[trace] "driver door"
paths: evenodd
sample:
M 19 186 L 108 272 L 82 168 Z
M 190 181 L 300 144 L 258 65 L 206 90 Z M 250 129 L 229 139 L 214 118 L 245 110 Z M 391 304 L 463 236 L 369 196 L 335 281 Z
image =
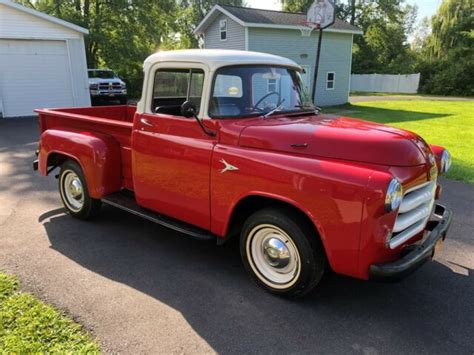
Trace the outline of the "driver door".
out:
M 204 86 L 205 69 L 197 65 L 192 67 L 174 63 L 172 67 L 157 67 L 151 77 L 153 82 L 148 88 L 150 95 L 147 99 L 147 112 L 137 118 L 134 127 L 132 140 L 133 144 L 132 161 L 134 176 L 134 189 L 137 202 L 141 206 L 205 229 L 210 229 L 210 171 L 211 157 L 216 139 L 205 134 L 193 117 L 186 118 L 180 114 L 180 107 L 183 102 L 189 100 L 193 102 L 199 112 Z

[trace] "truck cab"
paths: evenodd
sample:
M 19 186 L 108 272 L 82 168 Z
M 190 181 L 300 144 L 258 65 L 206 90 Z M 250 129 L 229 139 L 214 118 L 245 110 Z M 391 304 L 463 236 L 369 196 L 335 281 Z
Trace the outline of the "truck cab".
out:
M 66 208 L 73 217 L 90 220 L 99 213 L 101 203 L 107 203 L 195 238 L 222 243 L 233 237 L 239 238 L 243 263 L 251 278 L 264 289 L 275 294 L 291 297 L 306 295 L 317 285 L 327 269 L 361 279 L 399 279 L 415 270 L 432 256 L 446 236 L 451 220 L 451 211 L 436 202 L 441 190 L 436 177 L 448 170 L 451 163 L 449 152 L 442 147 L 428 144 L 417 134 L 400 129 L 341 116 L 322 114 L 307 94 L 301 77 L 302 68 L 289 59 L 263 53 L 225 50 L 183 50 L 154 53 L 144 62 L 144 80 L 142 96 L 136 107 L 130 106 L 38 110 L 41 135 L 35 166 L 44 176 L 59 167 L 59 192 Z

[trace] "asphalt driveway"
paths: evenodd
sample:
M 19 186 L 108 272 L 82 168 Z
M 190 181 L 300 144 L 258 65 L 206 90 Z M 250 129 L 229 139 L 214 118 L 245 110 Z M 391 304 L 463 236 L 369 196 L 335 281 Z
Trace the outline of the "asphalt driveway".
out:
M 127 353 L 381 353 L 441 353 L 474 354 L 474 186 L 444 180 L 443 202 L 453 208 L 455 217 L 450 234 L 439 257 L 402 282 L 394 284 L 364 282 L 331 274 L 324 278 L 316 292 L 304 300 L 291 302 L 269 295 L 253 286 L 245 274 L 235 245 L 220 247 L 201 243 L 114 208 L 105 206 L 100 218 L 94 222 L 82 222 L 67 216 L 62 208 L 56 188 L 57 181 L 53 177 L 43 178 L 32 172 L 31 165 L 36 147 L 37 132 L 35 119 L 0 120 L 0 270 L 18 275 L 25 289 L 33 292 L 42 299 L 66 311 L 96 335 L 105 351 Z

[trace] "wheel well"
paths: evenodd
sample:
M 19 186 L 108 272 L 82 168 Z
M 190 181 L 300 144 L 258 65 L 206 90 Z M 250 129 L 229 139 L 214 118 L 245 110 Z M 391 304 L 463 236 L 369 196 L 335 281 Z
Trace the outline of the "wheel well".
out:
M 319 233 L 313 222 L 308 216 L 308 215 L 298 208 L 291 204 L 283 201 L 272 198 L 261 196 L 248 196 L 239 201 L 239 202 L 235 207 L 232 213 L 227 234 L 227 238 L 233 237 L 239 234 L 242 226 L 246 219 L 259 210 L 270 207 L 275 208 L 279 208 L 287 211 L 291 214 L 300 219 L 304 223 L 308 225 L 318 238 L 320 238 Z
M 60 166 L 67 160 L 75 160 L 70 157 L 61 153 L 51 153 L 48 155 L 47 162 L 47 167 L 53 167 L 52 169 L 48 171 L 48 173 L 52 171 L 55 168 Z

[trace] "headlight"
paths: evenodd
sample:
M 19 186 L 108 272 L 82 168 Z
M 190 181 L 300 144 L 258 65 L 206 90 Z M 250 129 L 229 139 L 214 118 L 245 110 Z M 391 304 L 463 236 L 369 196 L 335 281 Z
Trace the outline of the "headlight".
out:
M 445 173 L 450 169 L 452 161 L 451 159 L 451 155 L 448 150 L 445 149 L 442 154 L 441 158 L 440 171 L 441 173 Z
M 98 84 L 90 84 L 90 89 L 95 90 L 99 89 L 98 88 Z
M 126 84 L 124 83 L 122 83 L 121 86 L 122 89 L 125 89 L 126 88 Z
M 387 191 L 385 199 L 385 209 L 388 213 L 389 212 L 396 210 L 400 205 L 402 201 L 403 195 L 403 189 L 401 184 L 394 178 L 390 181 Z

